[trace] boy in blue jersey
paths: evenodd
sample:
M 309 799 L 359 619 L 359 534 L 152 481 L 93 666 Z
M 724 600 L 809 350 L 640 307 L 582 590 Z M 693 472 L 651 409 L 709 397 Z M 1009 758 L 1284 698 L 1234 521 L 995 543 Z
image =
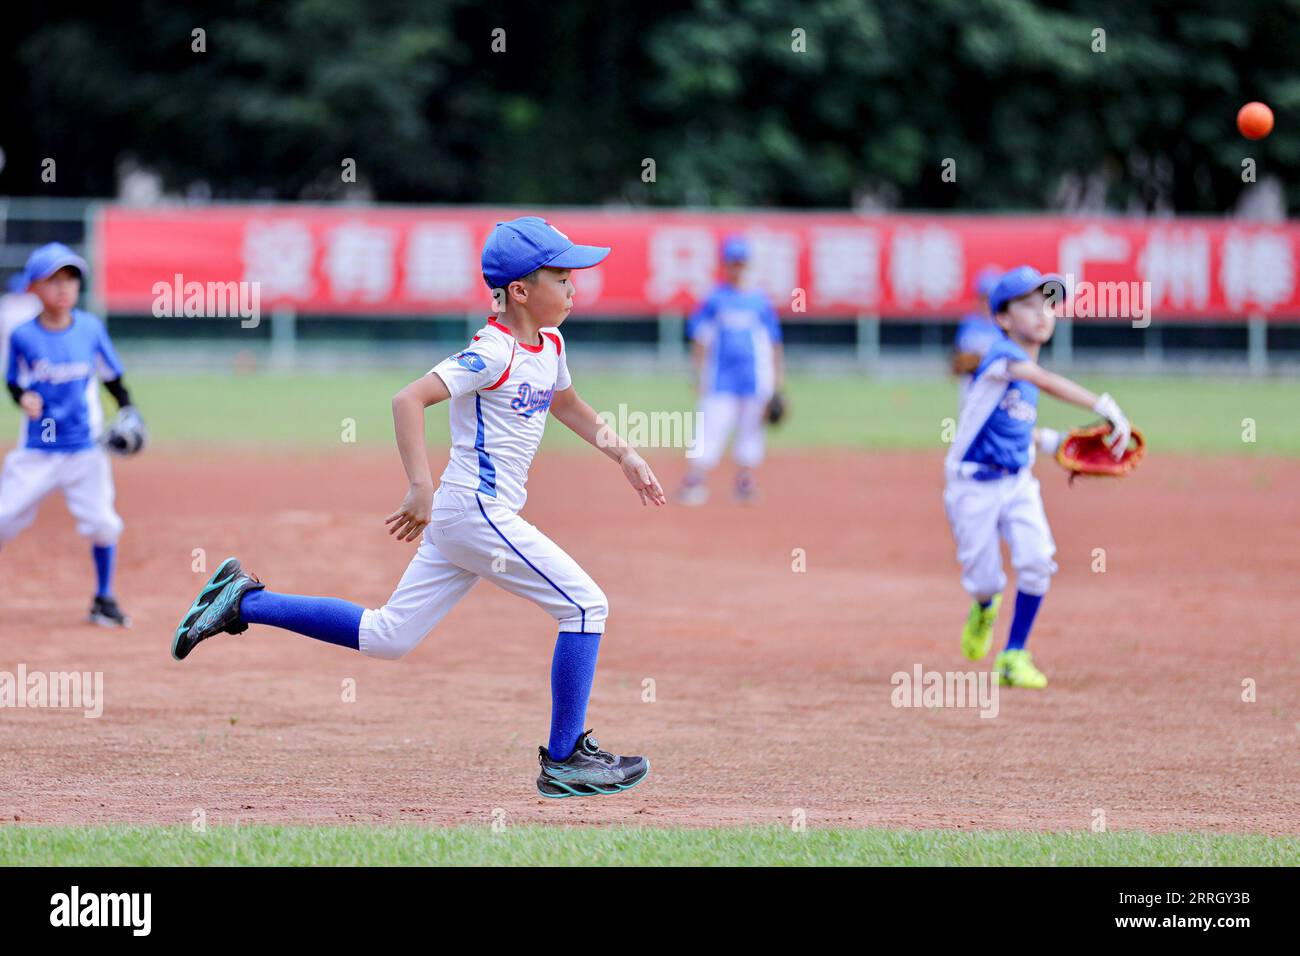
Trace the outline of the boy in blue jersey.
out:
M 723 279 L 692 315 L 687 326 L 698 389 L 700 430 L 678 501 L 689 506 L 703 504 L 708 496 L 706 476 L 719 462 L 733 430 L 736 434 L 733 453 L 738 468 L 734 495 L 742 502 L 752 501 L 756 493 L 754 470 L 761 462 L 765 451 L 765 414 L 770 399 L 782 388 L 784 372 L 781 327 L 773 306 L 764 292 L 744 287 L 744 273 L 751 253 L 743 236 L 726 238 L 722 247 Z
M 32 523 L 42 500 L 54 490 L 61 490 L 78 532 L 91 540 L 97 583 L 89 618 L 92 623 L 113 627 L 130 626 L 117 602 L 112 589 L 117 543 L 124 525 L 114 508 L 114 488 L 108 456 L 98 440 L 103 418 L 97 390 L 101 380 L 123 409 L 132 403 L 122 380 L 122 366 L 100 318 L 75 308 L 87 269 L 85 261 L 61 243 L 50 243 L 33 251 L 23 272 L 26 288 L 40 300 L 40 315 L 16 326 L 10 336 L 6 374 L 7 389 L 25 416 L 16 447 L 6 456 L 0 478 L 0 547 Z
M 961 638 L 962 651 L 969 660 L 981 660 L 989 651 L 1006 578 L 1002 565 L 1000 539 L 1006 539 L 1017 575 L 1016 605 L 1006 648 L 997 656 L 995 666 L 1002 685 L 1035 688 L 1045 687 L 1048 679 L 1034 664 L 1025 646 L 1040 604 L 1058 567 L 1053 561 L 1055 547 L 1042 503 L 1039 484 L 1032 472 L 1035 445 L 1047 454 L 1054 454 L 1061 435 L 1035 426 L 1039 391 L 1097 413 L 1111 423 L 1113 452 L 1120 458 L 1129 443 L 1130 425 L 1117 404 L 1107 393 L 1100 396 L 1036 364 L 1041 346 L 1051 339 L 1055 323 L 1053 301 L 1063 288 L 1063 280 L 1023 265 L 1004 274 L 990 292 L 989 309 L 1002 334 L 985 352 L 962 403 L 956 438 L 946 457 L 945 508 L 956 544 L 963 585 L 974 600 Z
M 963 397 L 984 354 L 993 343 L 1002 337 L 1002 332 L 988 311 L 988 297 L 1003 273 L 995 267 L 986 267 L 977 274 L 973 287 L 978 301 L 978 310 L 963 316 L 956 331 L 953 348 L 952 371 L 959 379 L 959 402 Z

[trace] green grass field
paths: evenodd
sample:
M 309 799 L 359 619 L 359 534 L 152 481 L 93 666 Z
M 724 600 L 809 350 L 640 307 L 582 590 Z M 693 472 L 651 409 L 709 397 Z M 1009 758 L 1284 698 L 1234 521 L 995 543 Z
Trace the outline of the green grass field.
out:
M 197 834 L 187 827 L 120 827 L 60 828 L 0 826 L 0 865 L 519 865 L 853 865 L 1254 866 L 1295 865 L 1300 859 L 1300 839 L 1223 835 L 1121 833 L 1046 833 L 808 829 L 800 834 L 783 827 L 698 829 L 509 827 L 498 833 L 487 827 L 221 827 Z
M 130 385 L 157 444 L 251 445 L 287 449 L 324 449 L 343 445 L 346 420 L 355 421 L 355 441 L 360 444 L 392 444 L 390 398 L 407 380 L 400 374 L 367 372 L 341 375 L 131 376 Z M 1300 379 L 1199 379 L 1190 377 L 1083 379 L 1090 388 L 1112 392 L 1132 420 L 1143 428 L 1153 453 L 1194 451 L 1222 454 L 1300 454 Z M 853 376 L 814 377 L 805 374 L 792 377 L 788 390 L 792 411 L 789 422 L 771 433 L 776 448 L 938 448 L 946 419 L 956 417 L 956 386 L 946 378 L 887 379 Z M 620 403 L 637 412 L 672 412 L 693 409 L 692 393 L 682 376 L 581 375 L 578 390 L 599 411 L 617 415 Z M 1040 423 L 1064 429 L 1094 419 L 1090 414 L 1044 397 L 1040 404 Z M 428 416 L 430 443 L 447 441 L 447 413 L 434 409 Z M 549 428 L 545 448 L 571 447 L 580 443 L 566 428 Z M 0 427 L 17 431 L 17 409 L 5 402 Z M 1253 420 L 1255 441 L 1244 441 L 1245 420 Z

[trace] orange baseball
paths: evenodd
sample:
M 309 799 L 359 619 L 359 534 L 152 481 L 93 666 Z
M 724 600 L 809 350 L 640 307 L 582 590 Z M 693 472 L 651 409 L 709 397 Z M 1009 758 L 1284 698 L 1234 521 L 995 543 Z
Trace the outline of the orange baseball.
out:
M 1237 126 L 1243 136 L 1251 140 L 1259 140 L 1268 136 L 1274 126 L 1274 116 L 1272 110 L 1264 103 L 1256 101 L 1243 105 L 1237 115 Z

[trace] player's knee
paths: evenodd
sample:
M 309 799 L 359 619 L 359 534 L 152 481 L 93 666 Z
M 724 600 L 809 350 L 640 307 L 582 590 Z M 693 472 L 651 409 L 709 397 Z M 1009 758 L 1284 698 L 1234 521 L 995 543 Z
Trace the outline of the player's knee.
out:
M 90 521 L 82 523 L 78 526 L 78 531 L 84 536 L 92 539 L 93 543 L 99 546 L 111 546 L 116 544 L 124 529 L 124 522 L 115 512 Z
M 427 633 L 408 621 L 399 621 L 386 607 L 366 612 L 363 616 L 360 628 L 359 648 L 366 656 L 384 660 L 398 660 L 417 647 Z
M 1001 593 L 1006 587 L 1006 576 L 1000 566 L 967 568 L 963 574 L 962 582 L 965 590 L 973 596 L 984 598 Z
M 603 622 L 608 618 L 609 610 L 609 604 L 607 596 L 599 587 L 593 585 L 593 592 L 587 601 L 586 612 L 589 619 Z
M 1058 567 L 1049 555 L 1041 553 L 1016 565 L 1017 579 L 1017 589 L 1029 595 L 1041 596 L 1046 594 L 1050 586 L 1051 579 Z
M 577 593 L 572 595 L 573 603 L 577 605 L 576 610 L 571 604 L 567 609 L 557 608 L 557 619 L 563 628 L 586 631 L 595 626 L 602 628 L 609 615 L 609 603 L 604 591 L 592 581 Z

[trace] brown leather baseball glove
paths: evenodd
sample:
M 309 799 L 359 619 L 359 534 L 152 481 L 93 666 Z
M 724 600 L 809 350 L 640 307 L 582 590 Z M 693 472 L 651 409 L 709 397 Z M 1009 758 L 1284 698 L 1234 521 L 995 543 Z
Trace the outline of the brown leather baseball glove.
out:
M 1056 452 L 1056 461 L 1069 472 L 1071 481 L 1079 475 L 1121 477 L 1132 471 L 1144 456 L 1146 445 L 1142 432 L 1136 426 L 1132 427 L 1130 441 L 1122 456 L 1118 458 L 1113 454 L 1112 447 L 1105 440 L 1113 429 L 1109 422 L 1073 429 L 1063 438 Z

